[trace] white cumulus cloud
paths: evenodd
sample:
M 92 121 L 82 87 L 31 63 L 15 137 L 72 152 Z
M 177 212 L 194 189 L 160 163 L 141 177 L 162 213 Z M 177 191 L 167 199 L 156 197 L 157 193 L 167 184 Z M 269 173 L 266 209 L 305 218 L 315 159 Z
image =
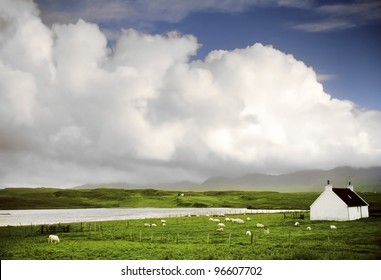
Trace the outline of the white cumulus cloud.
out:
M 50 27 L 44 26 L 32 1 L 0 0 L 0 185 L 71 185 L 94 182 L 126 181 L 139 183 L 184 180 L 202 180 L 213 175 L 234 175 L 256 171 L 272 173 L 291 171 L 302 168 L 330 168 L 340 165 L 369 166 L 381 163 L 381 111 L 360 111 L 351 101 L 335 99 L 325 92 L 314 70 L 292 56 L 274 48 L 257 43 L 246 48 L 229 51 L 214 50 L 203 60 L 192 61 L 191 57 L 196 54 L 199 45 L 196 37 L 173 32 L 163 35 L 145 34 L 132 29 L 124 30 L 113 48 L 107 47 L 107 38 L 97 25 L 81 20 L 71 24 L 54 24 Z

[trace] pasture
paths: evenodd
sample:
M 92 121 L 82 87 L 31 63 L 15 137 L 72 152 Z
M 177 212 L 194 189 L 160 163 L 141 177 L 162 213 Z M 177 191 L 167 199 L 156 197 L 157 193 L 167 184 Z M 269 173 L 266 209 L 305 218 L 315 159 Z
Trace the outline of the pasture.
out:
M 218 191 L 196 192 L 191 191 L 183 192 L 185 196 L 179 196 L 179 191 L 169 191 L 149 189 L 138 189 L 134 190 L 118 189 L 66 189 L 44 188 L 8 188 L 4 189 L 0 189 L 0 209 L 4 210 L 13 209 L 47 209 L 112 208 L 123 207 L 127 208 L 150 207 L 165 208 L 188 207 L 208 208 L 215 207 L 242 208 L 273 209 L 309 209 L 310 204 L 318 197 L 319 193 L 292 193 L 241 191 Z M 378 194 L 378 201 L 381 201 L 381 194 Z
M 308 219 L 299 219 L 285 218 L 283 214 L 241 214 L 222 217 L 214 217 L 224 223 L 226 228 L 221 232 L 217 232 L 217 222 L 209 221 L 210 217 L 204 216 L 178 217 L 165 218 L 167 224 L 162 227 L 160 219 L 149 219 L 66 224 L 64 226 L 70 228 L 69 232 L 63 232 L 57 233 L 60 239 L 60 243 L 48 243 L 48 233 L 41 233 L 41 226 L 33 225 L 28 226 L 4 227 L 0 228 L 0 259 L 25 260 L 29 259 L 36 260 L 71 260 L 125 260 L 129 259 L 138 260 L 249 260 L 262 260 L 285 259 L 293 260 L 320 259 L 377 259 L 381 259 L 381 218 L 377 217 L 346 222 L 312 221 Z M 225 218 L 240 218 L 246 222 L 242 224 L 225 221 Z M 262 228 L 257 228 L 256 223 L 261 223 L 270 229 L 269 234 L 265 234 Z M 144 224 L 157 224 L 157 227 L 145 227 Z M 293 227 L 296 220 L 300 223 L 300 227 Z M 248 229 L 252 232 L 252 237 L 245 234 Z M 336 230 L 329 229 L 332 224 L 336 225 Z M 308 225 L 313 230 L 307 231 Z

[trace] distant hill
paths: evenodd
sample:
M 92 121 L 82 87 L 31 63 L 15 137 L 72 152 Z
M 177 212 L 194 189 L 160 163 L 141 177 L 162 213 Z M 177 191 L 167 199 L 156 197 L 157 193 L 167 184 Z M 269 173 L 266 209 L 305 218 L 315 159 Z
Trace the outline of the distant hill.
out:
M 79 186 L 74 187 L 73 189 L 93 189 L 97 188 L 112 189 L 146 189 L 169 190 L 191 190 L 193 186 L 199 185 L 197 184 L 199 183 L 188 181 L 182 181 L 178 182 L 171 183 L 151 184 L 132 184 L 120 182 L 114 183 L 92 184 L 87 184 Z
M 291 173 L 278 175 L 271 175 L 254 173 L 235 178 L 215 177 L 208 179 L 201 184 L 195 187 L 195 189 L 202 190 L 225 190 L 229 189 L 250 190 L 294 191 L 321 191 L 325 185 L 328 179 L 334 187 L 346 187 L 349 181 L 354 185 L 355 190 L 364 191 L 381 191 L 381 167 L 364 168 L 358 169 L 347 167 L 339 167 L 331 170 L 313 170 L 299 171 Z
M 191 190 L 198 191 L 236 190 L 293 192 L 298 191 L 311 192 L 321 192 L 328 179 L 334 187 L 345 187 L 350 180 L 356 191 L 381 192 L 381 166 L 378 167 L 364 168 L 339 167 L 329 170 L 308 170 L 278 175 L 272 175 L 256 173 L 252 173 L 233 178 L 221 177 L 212 177 L 201 183 L 198 183 L 186 181 L 175 183 L 162 184 L 142 185 L 123 183 L 95 184 L 79 186 L 74 189 L 114 188 L 129 189 L 145 189 L 149 188 L 161 190 L 180 190 L 187 191 Z

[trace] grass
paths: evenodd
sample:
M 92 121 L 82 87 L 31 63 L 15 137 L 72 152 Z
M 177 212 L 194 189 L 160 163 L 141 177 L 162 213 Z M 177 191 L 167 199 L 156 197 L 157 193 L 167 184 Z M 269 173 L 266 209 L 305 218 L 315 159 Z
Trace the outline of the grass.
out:
M 344 222 L 336 222 L 338 230 L 330 230 L 329 226 L 333 222 L 325 221 L 319 221 L 299 220 L 301 227 L 293 227 L 295 219 L 284 219 L 283 214 L 252 214 L 248 215 L 233 215 L 229 217 L 252 218 L 243 225 L 229 222 L 224 222 L 226 226 L 225 231 L 221 233 L 215 232 L 217 225 L 204 216 L 196 217 L 188 217 L 166 218 L 167 227 L 160 226 L 160 219 L 152 219 L 83 223 L 70 224 L 70 232 L 58 234 L 62 242 L 55 244 L 47 244 L 47 234 L 40 234 L 40 226 L 0 227 L 0 259 L 32 259 L 41 260 L 60 259 L 91 260 L 101 259 L 114 260 L 124 260 L 128 259 L 139 260 L 206 260 L 289 259 L 294 260 L 305 259 L 381 259 L 381 218 L 373 218 Z M 255 228 L 258 222 L 263 223 L 270 228 L 270 235 L 265 235 L 262 229 Z M 245 235 L 246 230 L 251 230 L 255 236 L 251 244 L 251 238 Z M 158 227 L 144 227 L 144 223 L 157 223 Z M 312 227 L 312 231 L 306 231 L 307 225 Z
M 107 189 L 76 190 L 70 189 L 39 188 L 8 188 L 4 189 L 0 189 L 0 210 L 17 209 L 55 209 L 102 208 L 123 207 L 127 208 L 150 207 L 168 208 L 183 207 L 202 207 L 206 208 L 215 207 L 219 207 L 269 209 L 303 209 L 307 210 L 320 193 L 313 192 L 309 193 L 297 192 L 293 193 L 269 192 L 231 191 L 184 192 L 185 196 L 179 196 L 177 191 L 167 191 L 148 189 L 143 190 Z M 359 193 L 370 205 L 370 211 L 381 213 L 381 193 Z
M 239 217 L 246 221 L 244 225 L 227 222 L 224 232 L 216 232 L 217 225 L 204 216 L 167 218 L 167 227 L 161 227 L 159 219 L 153 219 L 76 223 L 69 224 L 70 232 L 58 233 L 62 242 L 55 244 L 47 244 L 47 234 L 41 234 L 41 225 L 0 227 L 0 258 L 15 260 L 53 260 L 57 259 L 96 260 L 237 260 L 258 259 L 262 260 L 283 259 L 297 260 L 366 259 L 381 260 L 381 217 L 375 214 L 381 213 L 381 193 L 362 193 L 360 194 L 370 205 L 370 214 L 374 213 L 371 218 L 345 222 L 335 222 L 338 230 L 330 230 L 329 226 L 333 222 L 325 221 L 309 221 L 308 217 L 299 221 L 300 227 L 293 226 L 296 219 L 285 218 L 283 214 L 265 214 L 233 215 L 228 217 Z M 105 189 L 83 190 L 35 188 L 0 189 L 0 209 L 88 208 L 93 207 L 226 207 L 268 209 L 308 209 L 320 193 L 288 193 L 235 191 L 185 192 L 184 198 L 173 191 Z M 256 228 L 256 223 L 262 223 L 270 228 L 270 235 L 265 235 L 262 229 Z M 250 229 L 254 235 L 253 243 L 244 233 Z M 144 223 L 157 223 L 157 227 L 144 227 Z M 306 231 L 306 226 L 311 226 L 313 231 Z
M 4 210 L 11 209 L 41 209 L 74 208 L 124 207 L 128 208 L 143 207 L 160 207 L 164 208 L 183 207 L 224 207 L 278 209 L 309 209 L 310 204 L 318 197 L 319 193 L 290 193 L 268 192 L 228 191 L 219 192 L 215 191 L 203 192 L 184 192 L 185 196 L 180 197 L 177 191 L 165 191 L 148 189 L 142 190 L 106 189 L 76 190 L 70 189 L 38 188 L 8 188 L 0 190 L 0 209 Z

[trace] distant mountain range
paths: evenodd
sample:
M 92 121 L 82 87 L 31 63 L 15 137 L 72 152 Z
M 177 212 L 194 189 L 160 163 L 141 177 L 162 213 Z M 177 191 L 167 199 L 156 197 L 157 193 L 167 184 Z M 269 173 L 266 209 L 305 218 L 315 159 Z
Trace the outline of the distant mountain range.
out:
M 362 168 L 343 167 L 339 167 L 329 170 L 308 170 L 278 175 L 272 175 L 256 173 L 252 173 L 233 178 L 221 177 L 212 177 L 201 183 L 197 183 L 186 181 L 175 183 L 162 184 L 140 185 L 125 183 L 91 184 L 74 187 L 77 189 L 109 188 L 138 189 L 147 188 L 164 190 L 195 191 L 239 190 L 254 191 L 267 191 L 290 192 L 302 191 L 303 192 L 318 192 L 322 191 L 328 179 L 334 187 L 346 187 L 349 181 L 357 191 L 381 192 L 381 166 L 377 167 Z

